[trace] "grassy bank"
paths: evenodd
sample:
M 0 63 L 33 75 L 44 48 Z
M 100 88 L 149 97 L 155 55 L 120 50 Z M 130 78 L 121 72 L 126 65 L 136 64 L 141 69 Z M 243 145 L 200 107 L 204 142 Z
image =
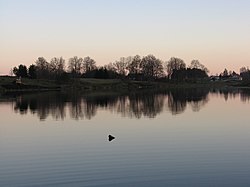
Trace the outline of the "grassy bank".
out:
M 176 88 L 199 88 L 206 87 L 206 88 L 210 86 L 210 82 L 194 83 L 169 83 L 165 82 L 145 81 L 133 81 L 129 80 L 109 79 L 86 79 L 80 78 L 82 79 L 76 79 L 74 80 L 69 84 L 62 85 L 62 89 L 66 89 L 66 90 L 70 89 L 82 91 L 116 91 L 120 92 L 146 90 L 162 90 Z
M 55 81 L 45 80 L 40 80 L 26 79 L 22 79 L 22 84 L 16 84 L 14 83 L 16 79 L 15 77 L 3 76 L 1 76 L 0 79 L 0 92 L 30 92 L 39 91 L 56 90 L 60 90 L 61 88 Z
M 53 80 L 28 79 L 22 79 L 22 84 L 20 85 L 13 83 L 16 79 L 15 77 L 2 76 L 0 79 L 0 92 L 13 92 L 22 91 L 20 92 L 29 91 L 31 92 L 36 91 L 51 90 L 74 91 L 115 91 L 122 92 L 127 91 L 150 90 L 159 90 L 179 88 L 220 88 L 233 86 L 236 87 L 240 87 L 244 84 L 237 82 L 213 82 L 205 81 L 193 83 L 189 83 L 167 82 L 160 82 L 140 81 L 136 81 L 113 79 L 86 79 L 84 78 L 72 79 L 66 82 L 62 82 L 58 83 L 57 81 Z M 248 84 L 244 86 L 249 86 Z

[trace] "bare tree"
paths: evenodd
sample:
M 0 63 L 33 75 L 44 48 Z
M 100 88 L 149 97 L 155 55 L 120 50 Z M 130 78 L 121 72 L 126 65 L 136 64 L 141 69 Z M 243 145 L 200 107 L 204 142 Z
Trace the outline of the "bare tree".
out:
M 192 60 L 190 65 L 189 68 L 194 69 L 192 68 L 199 69 L 200 69 L 206 72 L 207 73 L 209 73 L 209 71 L 204 65 L 199 62 L 199 60 Z
M 71 73 L 75 76 L 80 75 L 82 72 L 82 67 L 83 59 L 81 58 L 77 58 L 79 57 L 75 56 L 71 58 L 70 57 L 68 64 L 68 68 L 70 73 Z
M 177 70 L 186 68 L 186 64 L 185 63 L 182 59 L 174 57 L 172 57 L 168 62 L 167 60 L 166 66 L 168 75 L 170 78 L 173 72 L 173 70 Z
M 112 62 L 108 63 L 110 64 L 104 65 L 104 67 L 102 68 L 109 70 L 107 71 L 111 71 L 116 72 L 116 71 L 115 67 L 114 67 Z
M 121 57 L 119 61 L 117 61 L 114 63 L 112 65 L 116 72 L 121 75 L 124 76 L 127 74 L 127 71 L 129 63 L 132 61 L 132 57 L 126 57 L 128 58 L 122 57 Z
M 49 68 L 49 64 L 45 58 L 43 57 L 39 57 L 37 61 L 36 60 L 35 64 L 36 62 L 37 78 L 48 78 L 50 74 Z
M 86 74 L 87 71 L 91 71 L 97 68 L 96 66 L 96 62 L 93 58 L 92 60 L 89 56 L 87 57 L 85 57 L 83 61 L 83 70 Z
M 128 64 L 128 69 L 130 74 L 139 74 L 141 71 L 141 66 L 140 68 L 141 64 L 141 57 L 139 55 L 135 55 L 137 56 L 134 56 L 131 62 L 131 63 Z
M 37 67 L 37 68 L 45 70 L 43 69 L 49 69 L 49 64 L 45 58 L 43 57 L 39 57 L 37 61 L 35 62 Z
M 146 77 L 151 79 L 154 78 L 158 78 L 163 76 L 164 74 L 163 68 L 162 61 L 158 59 L 154 56 L 153 55 L 150 55 L 143 57 L 141 62 L 141 66 L 142 74 Z
M 55 57 L 51 59 L 50 66 L 50 70 L 51 72 L 57 74 L 55 75 L 62 74 L 64 72 L 65 66 L 65 61 L 62 57 L 58 58 Z

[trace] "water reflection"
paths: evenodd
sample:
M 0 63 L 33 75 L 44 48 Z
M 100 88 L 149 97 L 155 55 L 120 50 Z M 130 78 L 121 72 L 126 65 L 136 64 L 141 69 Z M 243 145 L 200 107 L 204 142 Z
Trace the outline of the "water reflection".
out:
M 226 101 L 230 98 L 234 98 L 240 96 L 241 100 L 245 102 L 250 100 L 250 90 L 232 90 L 228 89 L 222 90 L 212 89 L 214 90 L 204 89 L 176 89 L 162 92 L 142 92 L 125 94 L 111 93 L 70 93 L 52 92 L 33 94 L 11 95 L 5 96 L 9 101 L 12 97 L 13 107 L 14 111 L 23 115 L 29 112 L 38 116 L 40 120 L 44 120 L 49 116 L 56 120 L 64 120 L 68 114 L 69 117 L 76 120 L 91 119 L 95 116 L 100 109 L 106 110 L 120 114 L 125 117 L 136 118 L 146 117 L 150 118 L 154 118 L 165 110 L 169 110 L 174 115 L 180 114 L 184 112 L 188 105 L 195 112 L 199 111 L 209 100 L 209 93 L 223 96 Z
M 58 93 L 60 92 L 55 92 L 51 93 L 47 93 L 33 94 L 14 96 L 15 98 L 16 96 L 16 100 L 14 103 L 14 110 L 15 112 L 19 112 L 21 114 L 25 114 L 29 111 L 34 114 L 37 113 L 37 114 L 41 120 L 47 119 L 46 118 L 50 115 L 55 119 L 64 119 L 66 115 L 66 105 L 67 97 L 63 94 Z
M 168 104 L 170 111 L 171 109 L 172 114 L 179 114 L 185 111 L 187 104 L 191 104 L 190 105 L 193 111 L 199 111 L 201 107 L 205 105 L 208 101 L 208 96 L 209 90 L 207 89 L 191 89 L 185 90 L 181 89 L 177 89 L 171 91 L 168 98 Z
M 215 94 L 219 96 L 223 96 L 225 101 L 228 101 L 228 99 L 235 99 L 236 97 L 240 97 L 240 100 L 245 103 L 245 102 L 250 101 L 250 89 L 239 89 L 231 88 L 228 88 L 224 89 L 212 89 L 210 92 L 213 94 Z
M 244 102 L 249 102 L 250 100 L 250 90 L 246 90 L 248 89 L 244 90 L 241 94 L 241 100 Z

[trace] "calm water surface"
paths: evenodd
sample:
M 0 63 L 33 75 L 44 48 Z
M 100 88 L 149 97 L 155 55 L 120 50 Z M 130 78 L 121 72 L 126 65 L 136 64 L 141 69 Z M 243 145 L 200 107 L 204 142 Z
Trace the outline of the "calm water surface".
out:
M 32 186 L 134 186 L 244 186 L 250 186 L 250 95 L 248 91 L 190 90 L 177 90 L 158 93 L 145 92 L 128 94 L 104 93 L 91 93 L 83 94 L 54 92 L 50 93 L 4 95 L 0 96 L 0 186 L 19 186 L 23 187 Z M 117 137 L 111 142 L 107 141 L 109 133 Z

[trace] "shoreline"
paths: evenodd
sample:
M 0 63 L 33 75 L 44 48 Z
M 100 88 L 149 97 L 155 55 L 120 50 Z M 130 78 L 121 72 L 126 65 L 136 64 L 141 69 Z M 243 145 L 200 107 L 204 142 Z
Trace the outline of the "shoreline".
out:
M 250 85 L 249 87 L 248 84 L 243 84 L 243 82 L 225 82 L 223 81 L 213 82 L 205 80 L 194 82 L 172 82 L 140 81 L 127 80 L 111 79 L 87 79 L 85 78 L 73 79 L 67 82 L 61 83 L 54 81 L 49 80 L 33 79 L 23 79 L 23 84 L 17 84 L 13 83 L 16 77 L 0 77 L 0 93 L 4 93 L 9 92 L 13 93 L 18 92 L 23 92 L 21 93 L 29 92 L 52 91 L 76 91 L 106 91 L 125 92 L 129 91 L 130 92 L 144 90 L 155 90 L 182 89 L 202 88 L 211 89 L 215 88 L 216 89 L 220 88 L 221 89 L 250 89 Z

